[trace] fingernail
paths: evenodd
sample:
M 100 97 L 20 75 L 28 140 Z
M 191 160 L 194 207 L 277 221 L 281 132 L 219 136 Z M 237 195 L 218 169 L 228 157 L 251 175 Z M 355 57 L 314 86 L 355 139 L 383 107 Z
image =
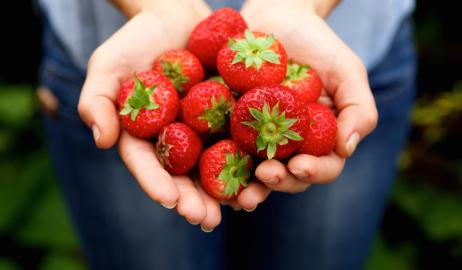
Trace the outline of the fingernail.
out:
M 100 132 L 99 128 L 95 125 L 92 125 L 92 131 L 95 143 L 96 142 L 97 142 L 100 136 Z
M 300 180 L 305 181 L 309 180 L 309 174 L 305 171 L 293 171 L 292 173 Z
M 278 178 L 274 178 L 264 181 L 268 184 L 276 184 L 280 181 L 279 180 Z
M 200 222 L 195 222 L 195 223 L 187 219 L 187 222 L 194 226 L 198 225 L 199 223 Z
M 162 206 L 168 209 L 172 209 L 176 207 L 177 203 L 175 200 L 174 204 L 170 205 L 164 204 L 166 203 L 161 203 Z
M 239 211 L 243 208 L 236 206 L 232 206 L 233 210 L 238 211 Z
M 247 212 L 252 212 L 257 208 L 255 207 L 251 209 L 245 209 L 245 208 L 243 209 Z
M 209 229 L 204 228 L 201 224 L 201 230 L 206 233 L 209 233 L 213 231 L 213 228 Z
M 354 152 L 360 140 L 360 136 L 358 132 L 354 132 L 350 137 L 348 141 L 346 146 L 349 156 L 351 156 Z

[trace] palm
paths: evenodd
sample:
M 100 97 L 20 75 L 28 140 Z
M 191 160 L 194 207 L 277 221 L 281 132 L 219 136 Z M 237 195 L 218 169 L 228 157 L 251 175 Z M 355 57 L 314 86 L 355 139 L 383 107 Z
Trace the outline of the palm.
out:
M 359 139 L 367 135 L 375 126 L 377 119 L 377 113 L 372 95 L 367 80 L 367 73 L 361 61 L 335 34 L 323 20 L 315 14 L 308 1 L 293 1 L 297 3 L 289 4 L 283 1 L 271 1 L 263 6 L 249 2 L 243 8 L 242 13 L 252 30 L 273 33 L 284 44 L 289 57 L 299 62 L 311 65 L 321 77 L 326 92 L 333 102 L 332 104 L 338 112 L 338 129 L 336 150 L 328 156 L 318 157 L 306 155 L 299 155 L 292 158 L 286 165 L 276 161 L 265 161 L 257 168 L 256 176 L 274 190 L 290 192 L 300 192 L 309 187 L 310 183 L 326 183 L 335 179 L 342 171 L 346 157 L 351 155 Z

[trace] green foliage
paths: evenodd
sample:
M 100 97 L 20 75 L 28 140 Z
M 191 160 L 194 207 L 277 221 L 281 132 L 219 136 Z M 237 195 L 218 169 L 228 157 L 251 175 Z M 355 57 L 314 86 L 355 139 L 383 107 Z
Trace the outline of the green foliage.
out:
M 415 269 L 414 267 L 416 258 L 416 254 L 415 247 L 409 243 L 401 245 L 397 247 L 393 247 L 388 246 L 386 242 L 381 237 L 377 237 L 376 242 L 375 240 L 373 251 L 374 251 L 370 257 L 365 269 L 368 270 L 410 270 Z
M 39 269 L 42 270 L 82 270 L 87 269 L 80 258 L 75 256 L 75 255 L 63 252 L 58 252 L 60 251 L 53 250 L 44 260 L 42 264 Z
M 455 195 L 440 191 L 425 183 L 410 183 L 402 178 L 395 187 L 392 200 L 407 213 L 411 218 L 415 219 L 427 236 L 433 241 L 445 241 L 454 240 L 459 241 L 462 245 L 462 201 L 459 195 Z
M 11 86 L 12 85 L 7 86 L 0 83 L 0 125 L 6 126 L 12 128 L 17 128 L 22 127 L 28 123 L 28 120 L 30 120 L 36 111 L 36 105 L 35 98 L 33 90 L 30 86 L 25 85 Z
M 13 86 L 0 84 L 0 206 L 0 238 L 8 238 L 23 249 L 30 250 L 45 250 L 43 261 L 37 262 L 41 265 L 40 269 L 84 269 L 82 259 L 76 255 L 78 251 L 77 242 L 64 206 L 41 135 L 40 122 L 40 116 L 37 112 L 37 104 L 33 88 L 27 85 Z M 23 262 L 10 258 L 0 258 L 0 270 L 20 269 Z M 4 249 L 9 247 L 1 247 L 4 243 L 0 242 L 0 247 Z
M 448 92 L 444 92 L 434 99 L 428 97 L 422 98 L 416 105 L 412 115 L 412 122 L 417 126 L 423 128 L 424 132 L 423 134 L 426 141 L 432 143 L 440 141 L 445 134 L 446 130 L 444 124 L 447 119 L 462 112 L 462 83 L 460 83 L 455 86 L 454 90 Z
M 0 270 L 18 270 L 20 269 L 18 265 L 14 261 L 7 258 L 4 258 L 0 257 Z

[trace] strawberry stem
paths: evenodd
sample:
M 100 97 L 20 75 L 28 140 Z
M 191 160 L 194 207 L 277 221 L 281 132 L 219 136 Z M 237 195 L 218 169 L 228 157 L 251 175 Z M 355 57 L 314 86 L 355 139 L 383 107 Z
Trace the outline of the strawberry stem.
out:
M 249 112 L 256 121 L 245 121 L 240 123 L 250 127 L 259 132 L 259 133 L 256 139 L 257 153 L 267 148 L 267 158 L 270 159 L 274 158 L 277 150 L 277 145 L 284 145 L 288 143 L 288 140 L 300 141 L 304 139 L 296 132 L 289 129 L 299 120 L 294 118 L 287 118 L 286 120 L 285 112 L 279 113 L 279 102 L 270 110 L 270 106 L 265 102 L 261 111 L 255 108 L 249 108 Z
M 232 38 L 229 38 L 228 45 L 231 50 L 236 51 L 236 54 L 232 62 L 234 64 L 241 62 L 245 63 L 246 70 L 252 66 L 254 66 L 258 71 L 264 62 L 276 64 L 280 64 L 279 57 L 281 56 L 271 49 L 270 49 L 273 44 L 275 40 L 274 36 L 272 35 L 268 37 L 260 37 L 256 38 L 250 30 L 246 30 L 244 39 L 233 40 Z
M 226 160 L 226 164 L 220 173 L 218 177 L 219 180 L 225 181 L 225 186 L 224 195 L 236 195 L 239 190 L 239 185 L 246 187 L 247 185 L 247 181 L 250 176 L 250 172 L 247 168 L 247 165 L 250 159 L 250 155 L 244 155 L 242 158 L 238 150 L 235 154 L 231 153 L 226 153 L 225 156 Z
M 206 108 L 204 114 L 198 118 L 201 120 L 206 120 L 210 129 L 212 133 L 216 132 L 222 129 L 226 123 L 228 117 L 232 110 L 230 102 L 224 95 L 220 95 L 219 100 L 216 100 L 215 96 L 211 96 L 211 108 Z
M 303 65 L 294 63 L 290 60 L 287 65 L 287 71 L 285 79 L 283 83 L 284 86 L 286 82 L 287 83 L 290 83 L 294 81 L 297 81 L 304 78 L 309 76 L 308 71 L 311 67 L 308 65 Z
M 118 114 L 123 115 L 131 114 L 131 121 L 135 121 L 141 109 L 151 110 L 158 109 L 159 105 L 155 103 L 153 99 L 152 100 L 152 95 L 154 91 L 157 86 L 155 85 L 149 88 L 146 88 L 145 84 L 140 80 L 136 74 L 134 76 L 134 89 L 130 96 L 129 96 L 125 102 L 123 110 Z
M 183 84 L 188 82 L 189 81 L 189 77 L 185 76 L 182 69 L 180 62 L 177 62 L 173 63 L 165 60 L 160 62 L 161 67 L 164 75 L 169 78 L 169 79 L 177 90 L 178 92 L 182 93 L 184 90 L 182 86 Z

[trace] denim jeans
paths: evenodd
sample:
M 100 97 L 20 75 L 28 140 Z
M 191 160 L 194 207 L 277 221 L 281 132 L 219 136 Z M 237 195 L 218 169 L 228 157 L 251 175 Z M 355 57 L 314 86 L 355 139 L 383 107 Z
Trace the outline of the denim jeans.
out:
M 379 121 L 377 129 L 360 143 L 354 155 L 348 160 L 341 176 L 331 184 L 313 186 L 304 193 L 296 194 L 274 193 L 252 213 L 236 212 L 223 206 L 223 222 L 212 234 L 205 234 L 196 226 L 191 225 L 173 211 L 165 209 L 147 197 L 125 167 L 115 149 L 100 150 L 95 147 L 91 132 L 79 119 L 76 108 L 85 73 L 74 65 L 65 50 L 49 27 L 45 27 L 44 45 L 44 58 L 41 70 L 41 83 L 51 89 L 61 102 L 56 118 L 44 117 L 49 147 L 53 162 L 63 193 L 88 264 L 91 269 L 159 269 L 164 270 L 203 269 L 361 269 L 367 258 L 395 177 L 396 158 L 406 141 L 409 127 L 408 115 L 414 98 L 415 86 L 415 55 L 410 22 L 407 18 L 403 23 L 382 62 L 369 71 L 369 78 L 379 111 Z

